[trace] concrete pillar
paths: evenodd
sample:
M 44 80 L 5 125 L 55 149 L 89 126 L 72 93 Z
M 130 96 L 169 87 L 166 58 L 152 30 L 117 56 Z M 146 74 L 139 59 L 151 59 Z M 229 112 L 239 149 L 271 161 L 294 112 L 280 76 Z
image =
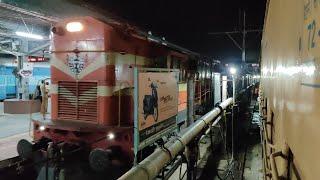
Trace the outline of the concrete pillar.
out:
M 246 88 L 245 81 L 245 76 L 242 76 L 242 85 L 241 89 L 245 89 Z
M 23 77 L 20 75 L 18 76 L 17 85 L 17 97 L 18 99 L 22 99 L 23 95 L 23 88 L 22 83 L 23 85 L 22 81 Z M 23 58 L 22 56 L 18 56 L 17 58 L 18 62 L 17 67 L 17 72 L 19 72 L 23 67 Z
M 221 77 L 220 73 L 214 73 L 214 105 L 216 105 L 216 104 L 221 102 Z
M 227 76 L 222 76 L 222 101 L 225 101 L 227 98 Z
M 236 81 L 235 76 L 236 75 L 232 75 L 232 94 L 233 102 L 235 105 L 236 97 L 236 86 L 235 79 Z
M 189 77 L 187 81 L 187 126 L 189 126 L 193 123 L 194 119 L 193 120 L 194 110 L 194 99 L 195 93 L 194 95 L 195 90 L 194 79 L 193 77 Z
M 22 54 L 18 56 L 18 64 L 17 68 L 18 72 L 22 69 L 25 69 L 25 66 L 27 62 L 27 56 L 25 55 L 24 54 L 29 51 L 28 47 L 29 43 L 27 39 L 22 39 L 20 43 L 19 53 L 21 53 Z M 19 76 L 17 86 L 17 90 L 18 96 L 16 96 L 20 99 L 28 99 L 29 93 L 29 79 L 21 76 Z

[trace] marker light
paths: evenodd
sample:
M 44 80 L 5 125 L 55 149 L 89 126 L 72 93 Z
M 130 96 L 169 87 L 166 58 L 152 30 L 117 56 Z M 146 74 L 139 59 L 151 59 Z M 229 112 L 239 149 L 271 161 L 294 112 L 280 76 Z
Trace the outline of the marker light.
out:
M 83 30 L 83 26 L 82 23 L 78 22 L 71 22 L 67 24 L 66 27 L 67 31 L 70 32 L 78 32 Z
M 44 38 L 40 35 L 30 33 L 17 31 L 16 33 L 15 31 L 16 35 L 23 37 L 35 39 L 41 40 Z
M 45 126 L 40 126 L 39 129 L 40 131 L 44 131 L 46 129 Z
M 113 140 L 115 137 L 116 136 L 112 133 L 109 133 L 107 136 L 109 140 Z
M 236 74 L 237 70 L 235 69 L 237 68 L 231 67 L 229 70 L 232 75 Z

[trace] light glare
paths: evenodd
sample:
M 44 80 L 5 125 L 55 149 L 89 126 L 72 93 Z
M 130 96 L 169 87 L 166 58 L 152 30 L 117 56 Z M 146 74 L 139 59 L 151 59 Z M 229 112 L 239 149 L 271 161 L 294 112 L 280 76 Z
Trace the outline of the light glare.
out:
M 237 70 L 235 69 L 237 68 L 231 67 L 229 70 L 232 75 L 236 74 Z
M 35 39 L 41 40 L 44 38 L 40 35 L 30 33 L 17 31 L 16 34 L 17 35 L 23 37 Z
M 67 24 L 66 27 L 67 31 L 72 32 L 78 32 L 83 30 L 83 25 L 79 22 L 71 22 Z
M 115 135 L 113 133 L 109 133 L 107 136 L 109 140 L 111 140 L 115 138 Z
M 44 131 L 45 130 L 45 126 L 40 126 L 39 129 L 40 131 Z

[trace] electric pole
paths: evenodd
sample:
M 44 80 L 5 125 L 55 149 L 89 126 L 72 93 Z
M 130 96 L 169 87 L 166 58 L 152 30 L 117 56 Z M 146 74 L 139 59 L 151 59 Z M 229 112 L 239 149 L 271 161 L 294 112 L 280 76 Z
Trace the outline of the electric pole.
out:
M 246 15 L 244 10 L 243 19 L 243 30 L 242 35 L 243 33 L 242 38 L 243 36 L 242 41 L 242 62 L 245 63 L 246 61 Z
M 227 35 L 229 39 L 233 42 L 235 46 L 239 48 L 240 51 L 241 49 L 242 55 L 241 60 L 242 58 L 242 63 L 246 63 L 246 37 L 247 33 L 252 32 L 260 32 L 263 30 L 256 29 L 246 30 L 246 14 L 244 10 L 243 17 L 243 26 L 241 31 L 235 31 L 217 32 L 210 32 L 207 34 L 212 35 Z M 238 42 L 232 37 L 232 34 L 241 34 L 242 36 L 242 46 L 240 46 Z

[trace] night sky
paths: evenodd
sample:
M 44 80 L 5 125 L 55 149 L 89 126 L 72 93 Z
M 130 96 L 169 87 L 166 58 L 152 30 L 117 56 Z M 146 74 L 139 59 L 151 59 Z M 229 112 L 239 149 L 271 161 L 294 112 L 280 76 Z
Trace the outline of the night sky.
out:
M 241 61 L 241 52 L 226 35 L 208 35 L 209 32 L 234 31 L 242 28 L 243 11 L 246 10 L 247 29 L 262 29 L 264 18 L 266 0 L 211 0 L 201 1 L 171 0 L 160 0 L 156 1 L 152 0 L 90 0 L 89 2 L 119 16 L 124 19 L 146 31 L 150 31 L 155 35 L 164 37 L 169 41 L 177 44 L 186 48 L 221 61 Z M 260 56 L 260 43 L 262 33 L 249 33 L 247 40 L 247 61 L 252 61 L 257 62 Z M 235 33 L 233 36 L 241 45 L 241 35 Z

